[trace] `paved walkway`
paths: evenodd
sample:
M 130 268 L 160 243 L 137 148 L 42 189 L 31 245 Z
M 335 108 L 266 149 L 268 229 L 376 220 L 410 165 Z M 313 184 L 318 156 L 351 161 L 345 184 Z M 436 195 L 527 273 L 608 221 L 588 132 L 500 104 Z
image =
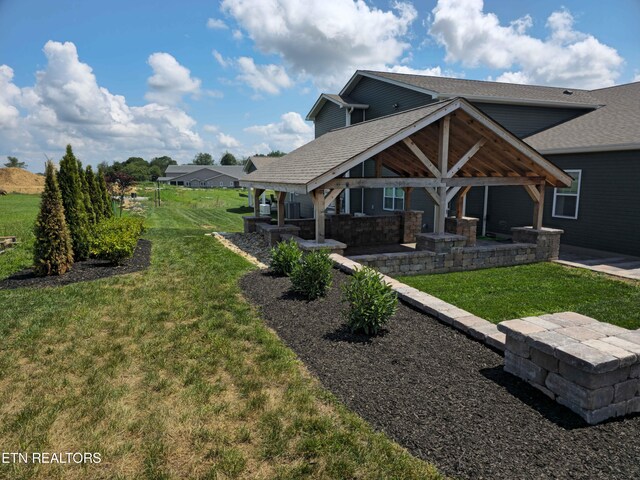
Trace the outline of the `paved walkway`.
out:
M 612 275 L 634 280 L 640 280 L 640 257 L 636 257 L 609 252 L 562 245 L 558 262 L 559 263 L 575 267 L 587 269 Z

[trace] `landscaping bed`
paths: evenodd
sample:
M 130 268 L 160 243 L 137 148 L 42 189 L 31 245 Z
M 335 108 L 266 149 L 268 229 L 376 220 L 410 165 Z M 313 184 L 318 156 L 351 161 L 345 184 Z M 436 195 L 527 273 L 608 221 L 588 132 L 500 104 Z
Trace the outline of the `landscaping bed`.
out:
M 150 265 L 151 251 L 151 241 L 139 239 L 132 258 L 124 259 L 121 264 L 114 264 L 104 260 L 90 259 L 74 263 L 71 269 L 66 274 L 41 277 L 35 275 L 32 269 L 24 269 L 0 281 L 0 290 L 21 288 L 28 287 L 32 288 L 55 287 L 76 283 L 83 282 L 136 272 L 146 269 Z
M 640 443 L 636 441 L 640 426 L 640 416 L 589 427 L 577 416 L 502 369 L 503 359 L 500 355 L 447 326 L 404 305 L 399 306 L 397 314 L 380 336 L 372 337 L 351 334 L 344 324 L 340 288 L 348 276 L 334 271 L 334 284 L 326 297 L 309 303 L 291 292 L 289 278 L 276 277 L 267 271 L 254 271 L 240 280 L 245 295 L 260 308 L 263 318 L 295 352 L 320 381 L 350 408 L 411 451 L 414 455 L 434 463 L 443 473 L 463 478 L 595 478 L 624 479 L 640 477 Z

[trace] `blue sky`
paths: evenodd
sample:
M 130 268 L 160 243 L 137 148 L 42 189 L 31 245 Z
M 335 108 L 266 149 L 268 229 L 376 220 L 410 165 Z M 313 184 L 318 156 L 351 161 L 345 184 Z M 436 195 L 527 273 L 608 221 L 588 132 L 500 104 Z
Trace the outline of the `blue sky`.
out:
M 226 149 L 240 156 L 277 149 L 289 151 L 312 138 L 312 126 L 303 119 L 321 91 L 337 92 L 357 67 L 581 88 L 598 88 L 640 79 L 640 2 L 633 0 L 608 1 L 605 12 L 600 1 L 584 0 L 556 1 L 438 0 L 395 1 L 311 0 L 240 0 L 172 2 L 112 0 L 108 2 L 72 0 L 0 0 L 0 156 L 14 155 L 27 162 L 32 171 L 42 170 L 45 155 L 58 159 L 69 142 L 86 163 L 168 155 L 185 164 L 199 151 L 211 152 L 217 159 Z

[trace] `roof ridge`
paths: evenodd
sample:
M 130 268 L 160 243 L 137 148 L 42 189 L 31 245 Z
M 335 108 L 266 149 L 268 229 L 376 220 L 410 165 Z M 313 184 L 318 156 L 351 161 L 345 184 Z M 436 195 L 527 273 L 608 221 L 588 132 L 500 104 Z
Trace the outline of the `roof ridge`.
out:
M 343 127 L 339 127 L 329 130 L 331 132 L 337 131 L 370 123 L 389 118 L 395 116 L 405 114 L 410 112 L 432 107 L 438 104 L 442 104 L 452 102 L 459 99 L 465 97 L 453 97 L 430 103 L 420 106 L 394 113 L 372 119 L 367 120 Z

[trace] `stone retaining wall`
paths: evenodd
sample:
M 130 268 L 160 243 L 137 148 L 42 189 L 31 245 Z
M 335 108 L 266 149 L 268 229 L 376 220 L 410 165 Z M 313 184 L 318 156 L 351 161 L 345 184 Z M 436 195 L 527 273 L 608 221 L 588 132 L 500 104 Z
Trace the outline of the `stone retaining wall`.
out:
M 631 331 L 572 312 L 566 312 L 501 322 L 497 329 L 506 334 L 504 370 L 523 379 L 550 397 L 578 414 L 589 424 L 599 423 L 609 418 L 622 416 L 640 412 L 640 332 Z
M 402 211 L 388 215 L 366 216 L 354 216 L 350 214 L 327 215 L 325 221 L 325 237 L 337 240 L 350 246 L 366 246 L 384 244 L 410 243 L 415 241 L 416 234 L 420 232 L 423 211 Z M 315 239 L 315 219 L 287 219 L 285 224 L 300 227 L 298 235 L 303 239 L 310 240 Z
M 364 265 L 370 266 L 385 274 L 393 276 L 404 275 L 414 275 L 472 270 L 529 263 L 536 262 L 536 246 L 531 244 L 517 244 L 498 244 L 490 246 L 479 246 L 467 248 L 453 248 L 451 252 L 438 253 L 424 250 L 422 251 L 353 256 L 349 258 Z

